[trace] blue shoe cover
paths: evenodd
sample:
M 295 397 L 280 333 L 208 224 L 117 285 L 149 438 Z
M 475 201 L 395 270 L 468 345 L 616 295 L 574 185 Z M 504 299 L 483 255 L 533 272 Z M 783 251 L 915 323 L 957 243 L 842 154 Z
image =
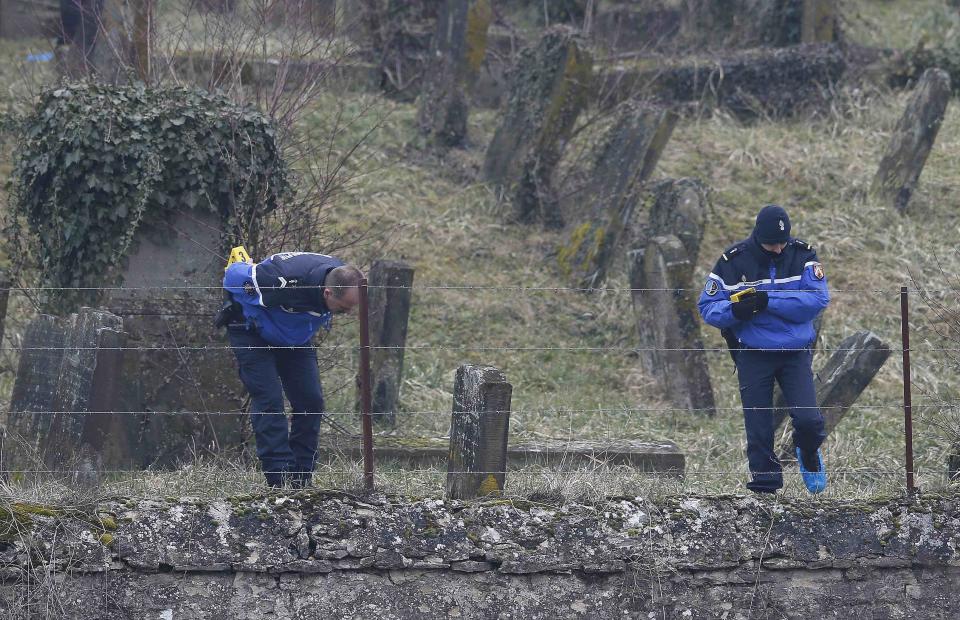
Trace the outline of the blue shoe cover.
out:
M 824 464 L 820 450 L 817 450 L 817 457 L 819 461 L 819 471 L 815 472 L 809 472 L 804 466 L 800 449 L 796 447 L 796 454 L 799 467 L 803 480 L 808 490 L 812 494 L 817 494 L 823 491 L 827 485 L 827 477 Z

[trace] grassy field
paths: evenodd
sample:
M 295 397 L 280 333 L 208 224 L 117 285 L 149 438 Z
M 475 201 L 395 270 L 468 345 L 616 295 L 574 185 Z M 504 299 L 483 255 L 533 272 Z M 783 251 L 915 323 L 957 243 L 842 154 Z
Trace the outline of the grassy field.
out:
M 612 273 L 605 291 L 589 294 L 570 290 L 518 291 L 516 287 L 569 287 L 556 265 L 555 251 L 569 233 L 507 224 L 508 207 L 475 174 L 500 116 L 495 110 L 472 111 L 469 148 L 438 156 L 420 150 L 414 124 L 416 107 L 358 93 L 331 95 L 301 122 L 322 131 L 337 103 L 357 112 L 359 119 L 341 139 L 345 145 L 380 123 L 353 161 L 351 190 L 333 208 L 335 225 L 344 233 L 373 222 L 388 232 L 386 243 L 352 249 L 346 257 L 363 264 L 379 257 L 407 260 L 417 271 L 396 434 L 409 437 L 442 436 L 448 431 L 454 371 L 462 363 L 490 364 L 503 370 L 514 387 L 511 440 L 630 438 L 673 441 L 687 454 L 687 475 L 683 482 L 658 480 L 601 464 L 575 472 L 534 470 L 510 473 L 508 493 L 549 497 L 685 491 L 741 492 L 747 478 L 741 413 L 732 363 L 724 350 L 707 353 L 718 407 L 716 417 L 670 410 L 654 379 L 641 372 L 635 352 L 635 321 L 622 263 Z M 906 217 L 865 197 L 873 173 L 909 94 L 861 84 L 841 91 L 831 112 L 815 119 L 742 123 L 721 114 L 683 119 L 678 126 L 653 177 L 701 178 L 711 189 L 712 210 L 697 269 L 698 287 L 725 246 L 749 234 L 757 209 L 773 201 L 790 210 L 795 235 L 815 245 L 826 269 L 834 299 L 827 312 L 821 347 L 827 351 L 858 330 L 870 329 L 896 350 L 881 372 L 824 446 L 832 480 L 827 497 L 897 492 L 902 484 L 903 433 L 898 289 L 914 280 L 931 289 L 955 287 L 960 261 L 954 242 L 960 227 L 960 110 L 953 101 Z M 945 426 L 956 425 L 955 411 L 941 403 L 958 400 L 957 370 L 936 331 L 931 311 L 915 296 L 913 326 L 914 403 L 918 406 L 915 445 L 921 487 L 943 487 L 949 443 Z M 948 10 L 943 2 L 882 2 L 863 0 L 844 2 L 849 35 L 864 43 L 907 47 L 923 36 L 947 36 L 939 25 Z M 111 488 L 118 492 L 170 494 L 240 492 L 257 483 L 258 475 L 234 463 L 203 462 L 179 472 L 121 479 Z M 441 493 L 443 473 L 389 469 L 380 479 L 385 489 L 422 495 Z M 338 462 L 320 471 L 319 484 L 351 487 L 359 474 L 355 464 Z M 330 393 L 327 407 L 334 412 L 352 411 L 353 391 L 344 389 Z M 323 346 L 356 342 L 356 323 L 347 320 Z M 324 378 L 328 386 L 349 385 L 354 378 L 342 368 Z M 805 494 L 797 474 L 787 471 L 787 495 Z M 703 328 L 706 348 L 724 347 L 715 329 Z M 944 292 L 937 297 L 956 306 L 958 293 Z M 819 352 L 814 369 L 824 364 L 829 351 Z M 338 422 L 354 424 L 356 418 L 340 416 Z M 31 492 L 52 493 L 42 485 Z

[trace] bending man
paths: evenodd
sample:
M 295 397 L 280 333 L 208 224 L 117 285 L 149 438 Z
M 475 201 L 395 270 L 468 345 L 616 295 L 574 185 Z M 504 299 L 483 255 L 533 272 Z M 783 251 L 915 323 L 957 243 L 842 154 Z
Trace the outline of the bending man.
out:
M 309 485 L 315 464 L 319 430 L 324 404 L 316 354 L 310 340 L 321 327 L 329 331 L 333 315 L 351 311 L 359 302 L 358 286 L 363 276 L 359 269 L 328 255 L 303 252 L 286 252 L 273 255 L 259 264 L 235 262 L 225 272 L 224 287 L 232 300 L 217 316 L 217 326 L 227 326 L 230 343 L 238 361 L 240 378 L 251 396 L 251 422 L 255 434 L 257 451 L 268 485 L 280 488 L 285 482 L 296 488 Z M 289 423 L 284 413 L 284 392 L 294 413 Z
M 826 474 L 819 448 L 825 439 L 824 420 L 817 406 L 812 370 L 812 346 L 816 336 L 813 320 L 829 304 L 829 293 L 823 268 L 810 244 L 790 237 L 790 221 L 783 207 L 768 205 L 759 212 L 751 237 L 726 249 L 710 274 L 697 305 L 705 322 L 720 329 L 730 348 L 737 368 L 746 429 L 748 461 L 753 480 L 747 485 L 751 491 L 773 493 L 783 486 L 781 465 L 774 450 L 773 397 L 774 379 L 781 385 L 793 422 L 793 438 L 803 479 L 810 493 L 820 493 L 827 484 Z

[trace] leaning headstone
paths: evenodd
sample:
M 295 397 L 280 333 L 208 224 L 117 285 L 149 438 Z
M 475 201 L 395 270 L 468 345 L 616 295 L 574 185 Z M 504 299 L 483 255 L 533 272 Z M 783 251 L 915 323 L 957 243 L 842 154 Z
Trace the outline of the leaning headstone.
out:
M 828 435 L 838 425 L 849 410 L 876 375 L 890 355 L 890 347 L 876 335 L 868 331 L 860 331 L 842 341 L 824 367 L 817 372 L 814 379 L 817 402 L 825 421 L 825 429 Z M 780 457 L 788 461 L 792 456 L 794 451 L 792 440 L 788 440 Z M 778 428 L 787 416 L 787 409 L 775 411 L 774 428 Z
M 486 366 L 463 365 L 458 368 L 455 379 L 453 409 L 450 432 L 446 494 L 450 499 L 470 499 L 475 497 L 501 493 L 504 488 L 512 388 L 501 371 L 495 368 Z
M 508 99 L 502 120 L 487 150 L 484 165 L 484 178 L 511 199 L 515 221 L 528 223 L 538 220 L 546 225 L 557 227 L 564 225 L 553 183 L 553 176 L 578 116 L 590 100 L 592 83 L 592 59 L 583 42 L 573 30 L 565 27 L 554 27 L 546 31 L 536 45 L 521 52 L 511 74 Z
M 709 415 L 715 414 L 715 406 L 706 357 L 701 340 L 695 303 L 697 291 L 689 286 L 695 264 L 680 239 L 673 235 L 654 237 L 644 249 L 631 252 L 630 284 L 639 339 L 638 346 L 642 368 L 656 381 L 665 397 L 674 407 L 692 410 Z
M 398 408 L 407 330 L 411 304 L 414 269 L 402 261 L 375 261 L 369 272 L 369 315 L 372 352 L 371 361 L 372 409 L 375 423 L 394 427 Z
M 675 235 L 680 241 L 693 264 L 697 263 L 701 243 L 704 235 L 709 208 L 709 190 L 700 180 L 692 178 L 663 179 L 651 185 L 644 200 L 650 206 L 631 219 L 626 241 L 630 249 L 643 248 L 653 237 L 665 235 Z
M 911 97 L 902 116 L 898 122 L 872 183 L 871 192 L 884 203 L 893 206 L 902 213 L 907 207 L 942 123 L 951 94 L 951 85 L 949 73 L 935 68 L 924 72 Z
M 469 93 L 479 74 L 484 60 L 487 44 L 487 32 L 493 17 L 491 0 L 446 0 L 441 7 L 436 30 L 433 37 L 431 60 L 427 64 L 419 105 L 417 120 L 420 131 L 429 141 L 445 146 L 460 146 L 467 136 L 468 100 Z
M 62 320 L 43 314 L 31 324 L 27 331 L 11 404 L 10 428 L 52 468 L 64 467 L 78 458 L 95 458 L 95 447 L 88 443 L 96 435 L 88 425 L 93 425 L 99 415 L 93 407 L 115 407 L 118 402 L 114 396 L 120 377 L 120 366 L 106 361 L 123 348 L 122 320 L 117 316 L 102 310 L 84 308 L 78 313 Z M 105 439 L 101 437 L 96 440 L 102 446 Z
M 577 211 L 583 213 L 582 222 L 575 227 L 567 244 L 558 251 L 558 259 L 561 269 L 572 277 L 578 285 L 587 288 L 599 287 L 603 282 L 613 257 L 622 239 L 624 230 L 632 218 L 638 203 L 643 183 L 649 178 L 673 132 L 678 117 L 674 112 L 663 108 L 640 106 L 629 102 L 623 104 L 606 136 L 587 182 L 576 194 L 574 200 L 586 205 Z

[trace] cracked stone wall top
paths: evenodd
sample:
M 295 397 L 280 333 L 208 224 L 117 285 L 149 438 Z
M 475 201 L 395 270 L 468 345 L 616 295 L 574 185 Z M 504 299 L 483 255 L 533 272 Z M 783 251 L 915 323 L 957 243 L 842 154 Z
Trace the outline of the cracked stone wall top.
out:
M 910 593 L 931 592 L 941 618 L 960 610 L 960 594 L 945 585 L 960 579 L 960 496 L 925 497 L 911 504 L 899 500 L 771 502 L 743 497 L 681 497 L 652 501 L 627 497 L 592 506 L 570 505 L 559 508 L 508 500 L 473 503 L 428 499 L 412 502 L 382 497 L 363 499 L 343 494 L 306 492 L 293 495 L 237 498 L 210 503 L 193 499 L 109 502 L 91 516 L 17 504 L 0 513 L 0 600 L 12 610 L 24 575 L 44 562 L 67 577 L 56 586 L 77 599 L 70 605 L 95 604 L 83 593 L 97 576 L 116 591 L 119 608 L 156 613 L 162 603 L 154 592 L 161 581 L 177 592 L 166 599 L 177 610 L 223 607 L 223 617 L 253 617 L 232 608 L 261 602 L 257 588 L 281 588 L 287 582 L 305 597 L 320 596 L 331 606 L 349 588 L 369 594 L 354 601 L 380 610 L 384 617 L 417 617 L 408 588 L 422 589 L 418 605 L 430 608 L 422 617 L 445 617 L 453 604 L 464 617 L 497 617 L 496 608 L 513 609 L 529 589 L 531 617 L 579 616 L 616 617 L 665 608 L 694 610 L 694 617 L 722 617 L 723 603 L 757 599 L 774 615 L 779 601 L 797 599 L 797 610 L 845 609 L 854 615 L 871 606 L 878 587 L 893 587 L 885 604 L 896 612 L 878 617 L 901 617 L 920 603 Z M 271 617 L 322 617 L 299 612 L 296 600 Z M 479 595 L 496 585 L 508 588 L 494 602 Z M 227 604 L 215 597 L 216 585 L 229 589 Z M 451 600 L 448 593 L 455 582 L 465 588 Z M 173 618 L 214 617 L 183 612 Z M 824 593 L 821 599 L 809 596 L 808 586 Z M 240 582 L 260 585 L 240 592 Z

